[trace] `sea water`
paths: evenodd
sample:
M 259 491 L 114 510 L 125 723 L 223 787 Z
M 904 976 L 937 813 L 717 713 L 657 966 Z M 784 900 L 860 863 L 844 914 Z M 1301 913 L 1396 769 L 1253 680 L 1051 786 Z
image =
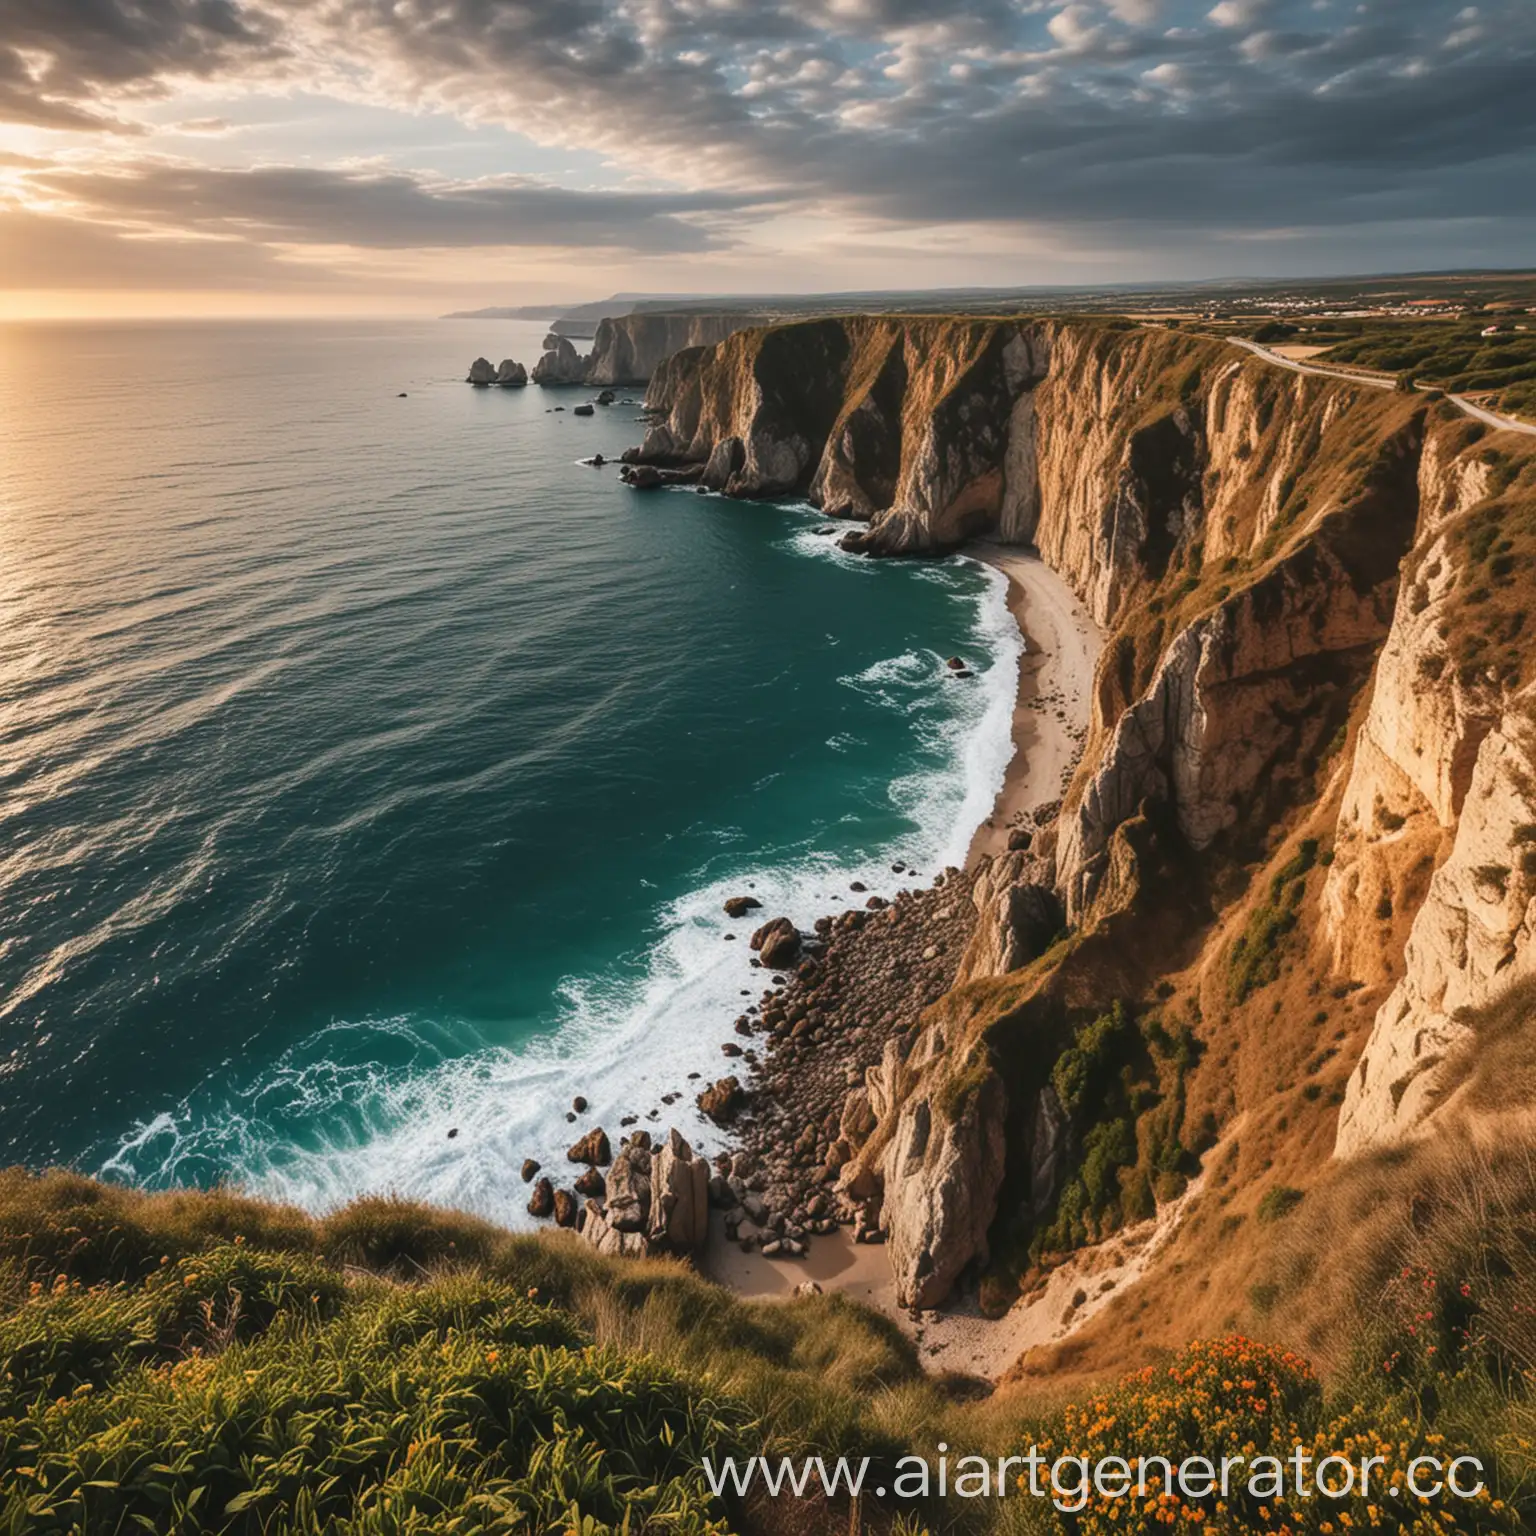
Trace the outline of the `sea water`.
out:
M 578 1130 L 636 1112 L 711 1144 L 693 1095 L 725 1070 L 732 1020 L 766 985 L 746 942 L 757 921 L 784 913 L 803 924 L 855 902 L 853 879 L 887 895 L 958 860 L 1002 781 L 1020 644 L 997 574 L 970 562 L 873 562 L 842 554 L 808 506 L 733 502 L 684 490 L 637 494 L 583 458 L 617 455 L 644 432 L 635 389 L 588 419 L 570 413 L 588 390 L 475 390 L 462 381 L 474 355 L 535 361 L 541 327 L 394 322 L 0 326 L 0 841 L 5 899 L 0 945 L 0 1160 L 62 1164 L 151 1187 L 230 1180 L 320 1211 L 362 1192 L 393 1191 L 517 1221 L 525 1198 L 520 1162 L 557 1160 Z M 755 895 L 761 910 L 733 923 L 721 905 L 728 894 Z M 944 660 L 958 653 L 978 675 L 954 680 Z

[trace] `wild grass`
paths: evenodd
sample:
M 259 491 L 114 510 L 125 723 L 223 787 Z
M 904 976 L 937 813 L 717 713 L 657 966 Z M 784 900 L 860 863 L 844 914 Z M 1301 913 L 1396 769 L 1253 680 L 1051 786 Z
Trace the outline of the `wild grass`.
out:
M 699 1473 L 704 1455 L 866 1455 L 877 1483 L 905 1453 L 933 1455 L 940 1440 L 987 1456 L 1068 1438 L 1103 1415 L 1046 1398 L 988 1394 L 973 1381 L 926 1377 L 913 1344 L 891 1321 L 836 1295 L 749 1303 L 669 1261 L 605 1261 L 568 1234 L 510 1235 L 471 1218 L 385 1201 L 363 1201 L 323 1222 L 227 1192 L 145 1195 L 58 1173 L 34 1177 L 13 1170 L 0 1177 L 0 1533 L 165 1531 L 349 1536 L 504 1533 L 712 1533 L 733 1528 L 770 1536 L 821 1536 L 850 1528 L 847 1503 L 714 1499 Z M 1464 1273 L 1477 1253 L 1491 1282 L 1475 1357 L 1483 1376 L 1421 1377 L 1407 1370 L 1339 1400 L 1307 1397 L 1303 1416 L 1315 1435 L 1342 1413 L 1353 1434 L 1378 1434 L 1412 1401 L 1424 1435 L 1444 1431 L 1462 1445 L 1530 1433 L 1526 1407 L 1507 1373 L 1536 1367 L 1530 1305 L 1536 1257 L 1486 1200 L 1451 1185 L 1425 1241 L 1443 1228 L 1464 1242 L 1445 1272 Z M 880 1531 L 1092 1530 L 1026 1498 L 897 1507 L 867 1499 L 857 1519 Z M 1355 1219 L 1355 1209 L 1310 1194 L 1284 1225 Z M 1383 1347 L 1346 1306 L 1349 1328 L 1322 1343 L 1369 1353 Z M 1317 1296 L 1321 1283 L 1299 1249 L 1280 1290 Z M 1364 1267 L 1356 1302 L 1385 1279 L 1371 1246 L 1346 1258 Z M 1526 1196 L 1511 1217 L 1536 1209 L 1536 1161 L 1521 1165 Z M 1137 1375 L 1112 1390 L 1129 1413 L 1145 1393 Z M 1169 1424 L 1148 1422 L 1152 1450 L 1177 1450 Z M 1499 1475 L 1520 1490 L 1515 1460 L 1504 1445 Z M 1487 1233 L 1507 1265 L 1488 1267 Z

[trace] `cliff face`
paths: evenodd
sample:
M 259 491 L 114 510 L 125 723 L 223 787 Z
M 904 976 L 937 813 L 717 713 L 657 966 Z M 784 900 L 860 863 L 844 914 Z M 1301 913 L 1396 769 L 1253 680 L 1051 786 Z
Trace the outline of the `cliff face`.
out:
M 1482 740 L 1462 803 L 1449 856 L 1436 873 L 1415 918 L 1404 954 L 1405 974 L 1378 1011 L 1365 1051 L 1350 1078 L 1338 1125 L 1336 1149 L 1342 1157 L 1401 1139 L 1440 1107 L 1445 1098 L 1445 1071 L 1455 1050 L 1471 1040 L 1467 1014 L 1486 1008 L 1512 987 L 1536 974 L 1536 706 L 1536 699 L 1529 697 L 1513 706 Z
M 739 330 L 764 324 L 763 317 L 737 313 L 697 314 L 642 313 L 600 320 L 591 351 L 584 361 L 583 382 L 597 386 L 646 384 L 666 358 L 685 349 L 710 347 Z
M 1050 336 L 1044 328 L 1002 322 L 855 317 L 744 331 L 708 352 L 678 354 L 653 377 L 646 404 L 666 416 L 649 434 L 639 457 L 652 462 L 707 463 L 706 483 L 731 495 L 753 497 L 802 494 L 834 515 L 871 523 L 862 546 L 875 553 L 919 553 L 951 547 L 996 525 L 1009 496 L 1007 474 L 1017 401 L 1043 376 Z
M 1249 1041 L 1284 1035 L 1316 1066 L 1339 1055 L 1323 998 L 1368 999 L 1376 1019 L 1341 1068 L 1336 1150 L 1346 1156 L 1428 1122 L 1450 1086 L 1443 1066 L 1468 1035 L 1467 1017 L 1536 969 L 1536 712 L 1520 652 L 1536 581 L 1536 457 L 1522 441 L 1485 436 L 1446 404 L 1288 372 L 1214 342 L 1116 324 L 858 317 L 749 331 L 669 359 L 654 376 L 647 403 L 661 414 L 638 458 L 705 465 L 704 483 L 735 496 L 799 495 L 856 525 L 844 547 L 881 555 L 941 552 L 979 534 L 1035 545 L 1107 631 L 1083 761 L 1056 817 L 1029 849 L 983 866 L 972 885 L 979 918 L 953 993 L 929 1011 L 923 1029 L 855 1091 L 873 1129 L 844 1173 L 848 1186 L 877 1191 L 902 1301 L 930 1306 L 988 1254 L 1015 1274 L 1059 1246 L 1093 1241 L 1177 1192 L 1226 1118 L 1270 1116 L 1259 1070 L 1237 1084 L 1220 1067 Z M 1294 1119 L 1332 1147 L 1334 1110 L 1318 1091 Z M 1083 1074 L 1098 1087 L 1075 1098 L 1067 1088 Z
M 1468 1015 L 1486 1008 L 1536 969 L 1536 696 L 1522 675 L 1518 658 L 1531 592 L 1528 562 L 1536 540 L 1536 509 L 1513 460 L 1447 432 L 1425 453 L 1420 474 L 1421 526 L 1403 578 L 1392 629 L 1378 661 L 1369 710 L 1361 729 L 1336 834 L 1334 863 L 1324 895 L 1323 928 L 1340 969 L 1358 968 L 1373 936 L 1363 914 L 1396 911 L 1411 920 L 1396 984 L 1377 1012 L 1366 1048 L 1350 1078 L 1338 1125 L 1337 1148 L 1341 1156 L 1400 1140 L 1442 1105 L 1451 1057 L 1470 1037 Z

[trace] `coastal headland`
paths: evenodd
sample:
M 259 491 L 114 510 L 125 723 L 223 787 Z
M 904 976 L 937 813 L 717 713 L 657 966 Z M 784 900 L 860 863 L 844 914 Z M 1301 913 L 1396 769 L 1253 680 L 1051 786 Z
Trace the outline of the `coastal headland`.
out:
M 705 1270 L 754 1295 L 803 1284 L 846 1289 L 906 1317 L 970 1370 L 999 1375 L 1028 1347 L 1102 1333 L 1125 1294 L 1170 1265 L 1257 1262 L 1208 1238 L 1211 1168 L 1247 1202 L 1302 1166 L 1321 1178 L 1336 1132 L 1341 1153 L 1434 1131 L 1467 1015 L 1536 965 L 1519 913 L 1532 872 L 1522 865 L 1500 883 L 1499 917 L 1473 906 L 1471 862 L 1496 834 L 1461 815 L 1474 779 L 1506 840 L 1535 816 L 1530 689 L 1509 643 L 1509 581 L 1526 548 L 1514 526 L 1485 602 L 1506 611 L 1502 631 L 1464 607 L 1477 578 L 1466 527 L 1503 523 L 1531 476 L 1529 446 L 1468 421 L 1451 402 L 1283 369 L 1224 342 L 1121 321 L 858 316 L 748 329 L 665 357 L 647 388 L 652 425 L 625 465 L 636 489 L 688 484 L 736 498 L 803 497 L 848 528 L 842 547 L 875 558 L 971 554 L 1003 569 L 1027 643 L 1014 719 L 1014 759 L 966 862 L 864 906 L 825 915 L 808 932 L 768 911 L 752 940 L 772 984 L 731 1024 L 741 1062 L 698 1096 L 734 1148 L 687 1177 L 715 1212 Z M 679 1208 L 686 1140 L 652 1149 L 644 1133 L 614 1153 L 626 1190 L 655 1181 L 617 1223 L 600 1193 L 568 1215 L 605 1252 L 675 1249 L 655 1211 Z M 1460 1015 L 1444 1002 L 1446 950 L 1429 936 L 1455 910 L 1492 933 L 1457 984 Z M 1449 863 L 1431 885 L 1420 852 L 1438 842 Z M 1279 1116 L 1272 1106 L 1299 1073 L 1309 1090 Z M 693 1213 L 688 1248 L 704 1247 L 710 1223 Z M 1261 1135 L 1227 1136 L 1244 1119 L 1263 1119 Z

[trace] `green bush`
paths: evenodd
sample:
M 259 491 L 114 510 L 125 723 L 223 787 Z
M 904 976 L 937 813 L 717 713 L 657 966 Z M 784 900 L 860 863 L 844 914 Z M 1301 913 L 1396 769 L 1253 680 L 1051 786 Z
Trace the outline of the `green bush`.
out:
M 1194 1038 L 1184 1025 L 1169 1028 L 1155 1012 L 1138 1019 L 1120 1002 L 1082 1027 L 1053 1064 L 1049 1082 L 1071 1127 L 1062 1165 L 1061 1186 L 1052 1210 L 1038 1223 L 1028 1245 L 1031 1262 L 1102 1238 L 1125 1223 L 1155 1215 L 1156 1200 L 1177 1197 L 1198 1161 L 1181 1142 L 1185 1077 L 1197 1054 Z

